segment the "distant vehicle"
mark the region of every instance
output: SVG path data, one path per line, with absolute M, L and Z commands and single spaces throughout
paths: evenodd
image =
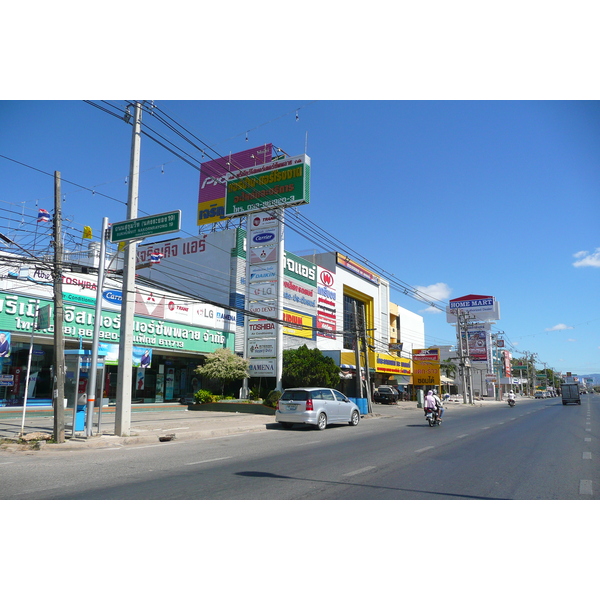
M 544 392 L 540 391 L 536 391 L 534 395 L 534 398 L 544 398 Z
M 579 384 L 575 383 L 570 383 L 566 384 L 561 384 L 561 392 L 563 406 L 569 403 L 574 403 L 581 404 L 580 391 Z
M 308 387 L 304 388 L 291 388 L 285 390 L 279 400 L 275 421 L 281 423 L 283 427 L 289 429 L 295 424 L 309 424 L 322 431 L 331 423 L 347 423 L 354 426 L 358 425 L 360 421 L 360 414 L 359 407 L 339 391 L 329 388 Z
M 391 386 L 387 385 L 380 385 L 374 392 L 373 400 L 377 402 L 384 403 L 388 403 L 392 404 L 397 402 L 399 397 L 398 391 Z

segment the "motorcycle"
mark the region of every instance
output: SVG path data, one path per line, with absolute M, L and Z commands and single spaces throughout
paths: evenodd
M 508 403 L 509 407 L 514 407 L 515 405 L 516 404 L 514 399 L 508 399 Z
M 426 408 L 426 413 L 425 417 L 430 427 L 434 427 L 435 425 L 439 425 L 442 423 L 441 422 L 438 416 L 438 412 L 435 410 L 428 408 L 427 410 Z

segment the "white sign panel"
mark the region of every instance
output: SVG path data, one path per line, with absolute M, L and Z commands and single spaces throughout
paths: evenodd
M 269 339 L 264 339 L 256 340 L 251 342 L 248 347 L 249 353 L 249 357 L 253 358 L 268 357 L 276 357 L 276 338 L 271 338 Z
M 250 265 L 249 270 L 250 284 L 263 281 L 273 280 L 277 279 L 277 265 L 274 263 L 266 265 Z
M 262 283 L 252 284 L 249 288 L 249 300 L 260 300 L 271 299 L 275 300 L 277 296 L 277 281 L 267 281 Z
M 256 229 L 264 227 L 273 227 L 278 226 L 279 220 L 275 213 L 271 214 L 267 212 L 262 212 L 260 213 L 255 213 L 248 217 L 248 223 L 250 227 Z
M 249 254 L 250 258 L 250 265 L 267 263 L 276 262 L 278 257 L 278 251 L 277 253 L 278 246 L 264 246 L 262 247 L 254 248 L 250 248 Z
M 248 324 L 248 334 L 249 338 L 274 337 L 276 333 L 276 326 L 274 322 L 263 320 L 251 320 Z
M 277 308 L 276 301 L 269 302 L 268 300 L 263 302 L 250 302 L 248 308 L 251 312 L 256 313 L 264 317 L 275 318 L 277 317 Z
M 258 246 L 271 245 L 279 242 L 278 235 L 278 227 L 270 227 L 263 229 L 255 230 L 251 230 L 249 238 L 250 238 L 250 247 L 253 248 Z
M 276 358 L 266 359 L 257 359 L 249 358 L 249 372 L 251 377 L 276 377 Z

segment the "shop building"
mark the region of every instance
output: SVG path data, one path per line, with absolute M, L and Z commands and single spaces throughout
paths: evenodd
M 132 392 L 132 402 L 178 402 L 181 398 L 190 397 L 201 384 L 194 372 L 200 355 L 212 354 L 217 348 L 235 348 L 235 312 L 193 299 L 180 291 L 176 293 L 140 277 L 136 284 L 133 341 L 133 364 L 136 372 Z M 25 391 L 25 382 L 28 377 L 28 402 L 51 404 L 54 327 L 52 315 L 54 290 L 50 268 L 42 262 L 34 265 L 14 254 L 0 253 L 0 332 L 8 342 L 8 351 L 0 356 L 2 380 L 0 390 L 0 406 L 22 405 Z M 84 265 L 77 269 L 85 272 L 64 272 L 62 277 L 65 350 L 90 350 L 92 346 L 98 280 L 93 267 Z M 105 368 L 102 389 L 104 397 L 113 400 L 116 395 L 122 292 L 121 276 L 109 272 L 102 288 L 99 346 L 104 358 Z M 47 311 L 49 322 L 43 323 L 35 317 Z M 80 392 L 85 391 L 85 381 L 79 381 Z M 31 369 L 26 372 L 31 349 Z
M 369 365 L 372 385 L 389 384 L 398 386 L 401 391 L 411 383 L 411 350 L 424 345 L 424 326 L 423 317 L 390 302 L 389 282 L 364 266 L 337 252 L 298 256 L 286 250 L 283 280 L 283 318 L 286 323 L 283 338 L 283 349 L 292 349 L 305 345 L 309 348 L 317 348 L 335 360 L 342 372 L 344 391 L 354 397 L 356 360 L 354 350 L 356 326 L 354 320 L 354 308 L 364 319 L 369 347 Z M 238 227 L 183 239 L 178 239 L 138 246 L 138 272 L 157 284 L 175 286 L 196 297 L 240 309 L 245 306 L 246 280 L 246 232 Z M 244 317 L 241 311 L 236 313 L 235 332 L 235 351 L 241 354 L 244 349 Z M 275 273 L 267 265 L 251 270 L 252 284 L 264 280 L 266 285 L 275 278 Z M 151 265 L 150 256 L 158 251 L 163 257 L 159 266 Z M 255 344 L 252 351 L 263 352 L 262 344 Z M 390 342 L 403 345 L 401 349 L 390 349 Z

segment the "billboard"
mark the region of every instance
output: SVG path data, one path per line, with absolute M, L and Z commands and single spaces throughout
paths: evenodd
M 310 158 L 305 155 L 295 156 L 269 163 L 242 169 L 232 174 L 226 183 L 225 216 L 230 217 L 240 216 L 250 213 L 271 210 L 275 208 L 308 203 L 310 198 Z
M 475 318 L 482 321 L 494 321 L 500 319 L 500 311 L 499 304 L 494 297 L 490 296 L 476 295 L 472 294 L 454 299 L 449 301 L 449 304 L 446 310 L 446 315 L 447 323 L 456 323 L 457 319 L 456 315 L 458 311 L 466 313 Z
M 226 180 L 231 172 L 246 168 L 272 162 L 272 143 L 261 146 L 202 163 L 200 173 L 200 182 L 198 202 L 197 223 L 200 226 L 227 219 L 225 212 Z

